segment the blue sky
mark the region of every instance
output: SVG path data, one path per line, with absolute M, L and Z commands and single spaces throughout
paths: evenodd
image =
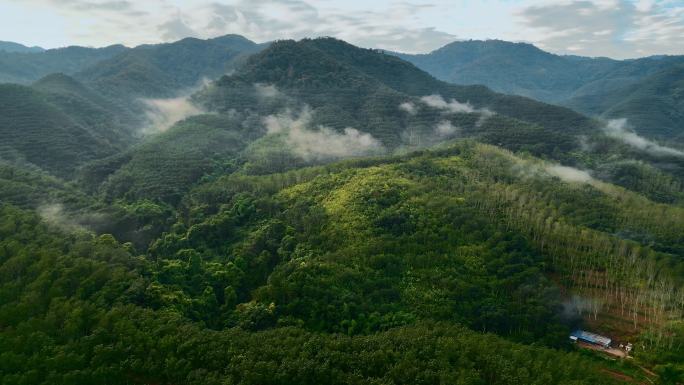
M 627 58 L 658 54 L 684 54 L 684 0 L 430 0 L 426 1 L 394 0 L 156 0 L 0 0 L 0 39 L 51 48 L 69 45 L 103 46 L 120 42 L 130 46 L 176 40 L 188 36 L 206 38 L 231 33 L 240 34 L 259 42 L 288 38 L 334 36 L 364 47 L 381 48 L 413 53 L 428 52 L 454 40 L 473 39 L 498 39 L 529 42 L 554 53 Z

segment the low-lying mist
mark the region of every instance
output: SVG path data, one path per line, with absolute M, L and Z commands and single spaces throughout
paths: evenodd
M 671 156 L 684 157 L 684 152 L 670 147 L 664 146 L 645 138 L 630 130 L 626 119 L 617 119 L 608 121 L 603 130 L 607 136 L 617 139 L 633 147 L 655 156 Z
M 511 154 L 512 166 L 515 173 L 521 177 L 526 178 L 551 177 L 555 177 L 566 183 L 583 184 L 588 184 L 603 190 L 606 184 L 598 180 L 591 175 L 590 171 L 575 168 L 545 161 L 539 162 L 524 159 Z
M 143 99 L 143 102 L 147 108 L 146 113 L 147 119 L 149 123 L 144 127 L 143 134 L 149 134 L 163 132 L 178 122 L 192 116 L 201 114 L 205 112 L 190 101 L 188 96 L 166 99 Z
M 363 133 L 352 127 L 347 127 L 341 133 L 326 126 L 319 126 L 314 130 L 309 128 L 311 125 L 313 114 L 309 107 L 305 107 L 297 115 L 288 110 L 275 115 L 270 115 L 263 118 L 263 123 L 269 135 L 283 135 L 285 143 L 291 148 L 292 152 L 308 161 L 322 160 L 334 158 L 339 158 L 382 154 L 386 151 L 381 142 L 368 133 Z
M 147 120 L 147 124 L 143 127 L 142 132 L 144 135 L 164 132 L 176 123 L 192 116 L 198 115 L 208 112 L 192 102 L 191 97 L 194 93 L 210 85 L 210 79 L 202 78 L 197 85 L 179 92 L 176 97 L 170 98 L 146 98 L 140 99 L 146 108 L 145 112 Z
M 454 99 L 447 102 L 442 96 L 435 94 L 427 96 L 424 96 L 419 99 L 428 106 L 452 113 L 478 113 L 486 117 L 494 115 L 494 112 L 486 108 L 476 108 L 469 103 L 462 103 Z

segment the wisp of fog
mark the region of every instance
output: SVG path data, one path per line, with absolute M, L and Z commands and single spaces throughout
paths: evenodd
M 293 152 L 308 161 L 379 154 L 386 152 L 383 145 L 375 138 L 371 134 L 363 133 L 352 127 L 347 127 L 342 132 L 338 132 L 328 127 L 318 126 L 316 130 L 309 129 L 313 115 L 309 107 L 305 106 L 299 114 L 294 114 L 289 110 L 276 115 L 270 115 L 263 118 L 263 123 L 269 135 L 279 134 L 284 136 L 285 143 L 289 146 Z
M 664 146 L 643 137 L 628 129 L 627 119 L 614 119 L 616 120 L 611 120 L 603 127 L 603 131 L 610 137 L 617 139 L 633 147 L 656 156 L 671 156 L 684 157 L 684 152 L 670 147 Z

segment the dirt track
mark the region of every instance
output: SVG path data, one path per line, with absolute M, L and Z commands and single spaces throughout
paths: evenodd
M 605 353 L 614 357 L 623 358 L 627 357 L 626 353 L 623 350 L 614 348 L 603 348 L 599 346 L 578 341 L 577 345 L 583 348 L 589 349 Z

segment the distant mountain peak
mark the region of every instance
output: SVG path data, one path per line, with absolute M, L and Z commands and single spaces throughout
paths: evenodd
M 0 51 L 26 53 L 41 52 L 45 50 L 41 47 L 35 46 L 29 47 L 18 43 L 6 41 L 0 41 Z
M 63 73 L 53 73 L 45 76 L 34 83 L 33 87 L 41 90 L 54 92 L 54 91 L 75 93 L 78 94 L 86 92 L 86 88 L 82 84 L 72 77 Z
M 513 42 L 495 39 L 490 40 L 467 40 L 455 41 L 433 51 L 428 55 L 436 55 L 453 53 L 457 53 L 461 54 L 465 51 L 476 52 L 480 54 L 486 52 L 498 54 L 509 54 L 513 53 L 520 54 L 529 54 L 549 56 L 557 56 L 539 48 L 531 43 L 521 42 Z

